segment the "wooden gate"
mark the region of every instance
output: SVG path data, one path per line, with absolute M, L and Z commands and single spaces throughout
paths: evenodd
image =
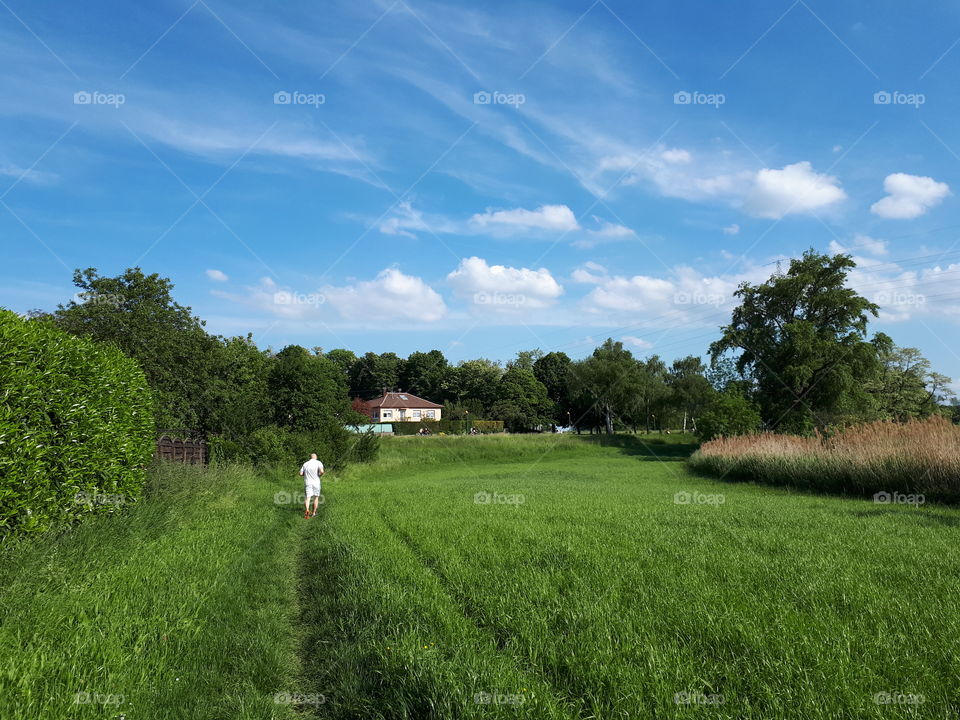
M 155 456 L 160 459 L 191 464 L 208 464 L 207 446 L 203 439 L 190 436 L 186 434 L 174 431 L 164 431 L 158 435 Z

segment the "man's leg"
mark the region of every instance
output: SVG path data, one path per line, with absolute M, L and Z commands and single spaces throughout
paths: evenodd
M 313 507 L 312 514 L 315 516 L 317 512 L 319 499 L 319 496 L 313 496 Z
M 309 495 L 305 495 L 304 501 L 305 515 L 306 518 L 309 514 L 309 505 L 310 499 Z

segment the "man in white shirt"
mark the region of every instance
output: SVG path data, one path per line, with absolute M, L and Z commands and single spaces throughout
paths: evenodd
M 317 458 L 317 453 L 312 453 L 310 459 L 303 464 L 298 474 L 304 478 L 305 486 L 305 513 L 304 518 L 310 518 L 315 517 L 321 492 L 321 483 L 320 478 L 324 473 L 324 466 Z M 313 508 L 311 513 L 309 506 L 311 497 L 313 500 Z

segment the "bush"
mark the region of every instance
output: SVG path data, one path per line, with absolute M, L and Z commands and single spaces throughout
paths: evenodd
M 707 441 L 720 437 L 729 437 L 739 435 L 753 434 L 760 430 L 761 420 L 758 408 L 743 396 L 733 392 L 724 392 L 716 395 L 697 422 L 698 437 L 703 441 Z
M 217 436 L 210 438 L 210 458 L 216 464 L 238 462 L 269 466 L 281 464 L 299 465 L 315 451 L 327 470 L 341 469 L 351 462 L 369 462 L 375 460 L 379 451 L 379 438 L 372 432 L 352 433 L 339 424 L 328 421 L 315 430 L 305 431 L 292 431 L 272 425 L 259 428 L 241 442 Z
M 89 512 L 110 512 L 140 496 L 155 442 L 151 397 L 143 371 L 138 364 L 113 346 L 66 334 L 47 322 L 26 320 L 7 310 L 0 310 L 0 478 L 0 538 L 12 532 L 39 532 L 58 522 L 74 520 Z
M 446 434 L 466 434 L 470 427 L 483 434 L 503 432 L 504 424 L 502 420 L 430 420 L 415 422 L 410 421 L 396 422 L 392 423 L 394 435 L 417 435 L 422 428 L 428 429 L 435 434 L 442 432 Z
M 895 493 L 922 494 L 925 499 L 960 502 L 960 429 L 941 416 L 935 415 L 923 421 L 912 421 L 904 424 L 882 421 L 844 428 L 830 437 L 818 434 L 812 437 L 767 433 L 746 437 L 721 438 L 704 444 L 689 460 L 694 470 L 734 480 L 748 480 L 832 492 L 859 494 Z

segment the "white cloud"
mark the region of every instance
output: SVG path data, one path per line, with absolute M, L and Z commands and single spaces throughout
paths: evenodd
M 691 161 L 692 157 L 689 151 L 682 149 L 667 149 L 662 152 L 660 156 L 669 163 L 681 163 L 685 164 Z
M 882 256 L 888 254 L 887 241 L 876 239 L 866 235 L 858 234 L 854 236 L 850 247 L 833 240 L 829 244 L 829 251 L 834 254 L 845 253 L 854 253 L 858 250 L 868 255 L 875 256 Z
M 889 194 L 871 206 L 871 212 L 881 217 L 889 219 L 911 219 L 922 215 L 938 204 L 950 194 L 950 188 L 946 183 L 938 182 L 929 177 L 911 175 L 903 173 L 895 173 L 887 176 L 884 181 L 884 190 Z
M 652 348 L 653 344 L 639 337 L 629 335 L 621 336 L 621 341 L 638 349 L 644 350 Z
M 496 265 L 489 265 L 483 258 L 471 257 L 463 260 L 454 271 L 448 274 L 447 279 L 458 296 L 471 299 L 474 305 L 481 305 L 498 310 L 515 310 L 519 308 L 543 308 L 552 304 L 563 292 L 563 288 L 545 267 L 537 270 Z
M 51 185 L 55 183 L 59 180 L 59 175 L 55 173 L 42 171 L 30 168 L 30 169 L 8 164 L 0 164 L 0 175 L 10 177 L 16 178 L 18 182 L 22 181 L 38 185 Z
M 592 261 L 588 261 L 580 268 L 575 269 L 571 276 L 574 281 L 580 283 L 593 284 L 597 284 L 603 281 L 608 275 L 607 269 L 603 266 Z
M 229 282 L 229 277 L 225 273 L 220 270 L 216 269 L 207 269 L 205 273 L 209 279 L 218 282 Z
M 740 233 L 740 225 L 735 223 L 728 226 L 723 227 L 722 232 L 726 235 L 736 235 Z
M 469 222 L 484 228 L 492 226 L 519 229 L 537 229 L 559 231 L 572 231 L 581 229 L 573 212 L 565 205 L 543 205 L 534 210 L 529 210 L 521 208 L 509 210 L 488 210 L 484 213 L 479 213 L 472 216 Z
M 630 228 L 620 224 L 611 223 L 593 215 L 593 219 L 597 224 L 597 228 L 586 230 L 586 237 L 581 237 L 575 240 L 571 243 L 574 247 L 585 248 L 591 248 L 603 243 L 627 239 L 636 236 L 635 231 Z
M 815 172 L 807 160 L 785 166 L 781 170 L 763 169 L 757 172 L 753 180 L 753 185 L 745 199 L 745 209 L 749 214 L 764 218 L 778 219 L 790 214 L 810 211 L 833 204 L 846 198 L 846 193 L 840 188 L 836 177 Z
M 333 307 L 344 320 L 369 324 L 401 320 L 420 322 L 434 322 L 446 316 L 447 309 L 442 297 L 419 277 L 408 275 L 395 268 L 386 268 L 370 281 L 363 281 L 343 287 L 324 286 L 323 293 L 326 303 Z
M 960 302 L 955 295 L 956 280 L 960 275 L 960 264 L 953 264 L 943 267 L 938 265 L 923 269 L 905 269 L 894 263 L 886 262 L 869 264 L 860 263 L 849 274 L 849 285 L 863 296 L 880 306 L 879 320 L 889 322 L 902 322 L 913 318 L 933 315 L 939 320 L 951 320 L 960 323 Z

